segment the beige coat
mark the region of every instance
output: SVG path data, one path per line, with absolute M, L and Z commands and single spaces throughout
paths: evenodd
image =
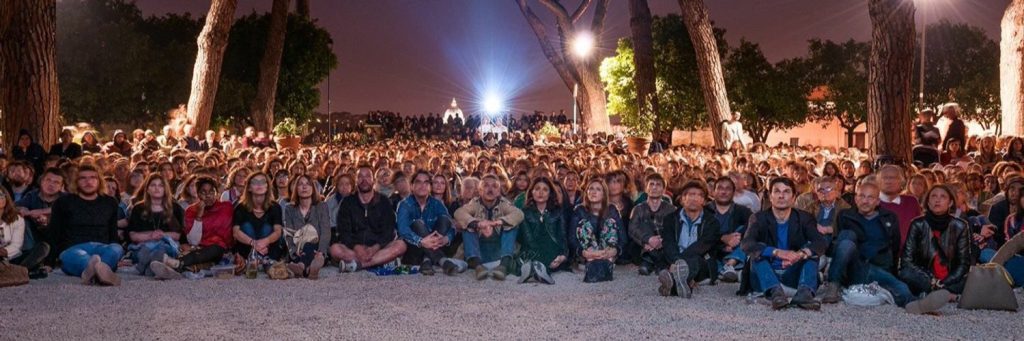
M 523 212 L 512 204 L 514 203 L 503 197 L 500 197 L 497 204 L 489 210 L 482 204 L 479 198 L 475 198 L 455 211 L 454 216 L 459 226 L 466 230 L 470 230 L 471 223 L 482 220 L 500 220 L 503 222 L 502 229 L 506 231 L 516 228 L 524 218 Z

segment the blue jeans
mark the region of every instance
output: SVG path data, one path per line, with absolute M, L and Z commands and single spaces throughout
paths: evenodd
M 1018 255 L 1014 255 L 1002 265 L 1010 275 L 1014 283 L 1014 287 L 1021 287 L 1024 283 L 1024 257 Z M 990 261 L 995 255 L 996 251 L 991 249 L 985 249 L 980 252 L 979 259 L 981 262 L 986 263 Z
M 866 279 L 853 283 L 856 284 L 864 284 L 872 282 L 876 282 L 882 287 L 889 291 L 893 296 L 895 304 L 900 307 L 903 307 L 907 304 L 917 299 L 911 292 L 907 284 L 906 284 L 890 272 L 880 267 L 866 263 L 867 273 Z
M 270 236 L 274 231 L 273 225 L 269 224 L 264 224 L 260 226 L 254 226 L 249 223 L 244 223 L 238 227 L 244 234 L 254 240 L 262 239 Z M 284 254 L 284 247 L 282 244 L 283 240 L 281 238 L 276 242 L 268 245 L 268 252 L 265 256 L 273 260 L 279 260 Z M 245 257 L 249 255 L 252 249 L 252 246 L 239 243 L 235 243 L 235 252 Z
M 498 255 L 499 259 L 506 256 L 512 256 L 515 250 L 515 244 L 517 239 L 518 229 L 512 229 L 498 232 L 487 239 L 500 238 L 500 249 Z M 477 232 L 462 231 L 465 256 L 466 260 L 474 257 L 481 258 L 481 252 L 480 241 L 481 237 Z
M 763 292 L 772 289 L 781 285 L 797 288 L 805 287 L 809 289 L 813 292 L 817 290 L 818 261 L 815 259 L 808 259 L 797 262 L 783 270 L 781 274 L 777 274 L 773 268 L 768 257 L 762 257 L 753 263 L 751 269 L 754 273 L 752 280 L 753 289 Z
M 842 231 L 838 238 L 838 241 L 833 251 L 833 257 L 828 270 L 828 280 L 833 283 L 849 285 L 867 276 L 867 263 L 861 260 L 859 250 L 856 243 L 856 235 L 851 231 Z
M 718 263 L 718 273 L 722 272 L 725 261 L 732 260 L 736 261 L 736 266 L 735 264 L 734 269 L 738 270 L 743 268 L 746 260 L 748 256 L 743 252 L 741 248 L 737 247 L 731 252 L 722 258 Z
M 62 270 L 66 275 L 73 276 L 80 276 L 87 266 L 91 257 L 95 255 L 100 256 L 101 260 L 112 269 L 117 269 L 117 264 L 124 254 L 123 248 L 118 244 L 105 244 L 97 242 L 88 242 L 75 245 L 62 252 L 59 257 L 62 263 Z
M 139 273 L 143 275 L 151 275 L 152 273 L 148 271 L 150 261 L 161 261 L 165 255 L 176 258 L 180 255 L 179 246 L 178 242 L 166 236 L 160 240 L 150 241 L 129 245 L 128 248 L 131 253 L 131 259 Z

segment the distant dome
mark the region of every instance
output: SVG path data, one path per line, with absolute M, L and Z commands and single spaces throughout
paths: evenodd
M 449 107 L 445 112 L 443 118 L 443 123 L 448 124 L 450 119 L 459 118 L 464 125 L 465 120 L 463 116 L 463 112 L 461 110 L 457 105 L 456 99 L 453 98 Z

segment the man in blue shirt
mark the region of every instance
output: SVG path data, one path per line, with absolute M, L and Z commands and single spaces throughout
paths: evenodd
M 433 266 L 438 264 L 444 256 L 442 249 L 454 238 L 455 230 L 452 225 L 451 217 L 444 203 L 430 195 L 432 175 L 422 169 L 414 175 L 412 185 L 412 194 L 400 202 L 397 212 L 397 227 L 399 235 L 408 245 L 405 259 L 415 261 L 415 258 L 422 258 L 420 272 L 424 275 L 434 275 Z
M 751 257 L 752 283 L 754 290 L 762 291 L 771 298 L 772 308 L 778 310 L 793 304 L 803 309 L 816 310 L 820 309 L 820 303 L 813 298 L 817 286 L 818 258 L 826 251 L 828 244 L 818 230 L 815 218 L 811 214 L 793 207 L 796 189 L 795 183 L 790 178 L 780 177 L 772 180 L 769 185 L 771 208 L 754 214 L 749 221 L 746 234 L 741 243 L 743 251 Z M 797 287 L 797 291 L 790 303 L 782 286 Z

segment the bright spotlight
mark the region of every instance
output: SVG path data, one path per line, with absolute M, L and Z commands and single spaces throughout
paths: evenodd
M 580 58 L 585 58 L 589 56 L 595 45 L 595 41 L 593 35 L 588 32 L 584 31 L 576 34 L 572 43 L 572 48 L 575 55 Z
M 485 99 L 483 103 L 483 108 L 485 112 L 492 114 L 499 113 L 503 108 L 502 102 L 499 97 L 492 95 L 488 95 Z

